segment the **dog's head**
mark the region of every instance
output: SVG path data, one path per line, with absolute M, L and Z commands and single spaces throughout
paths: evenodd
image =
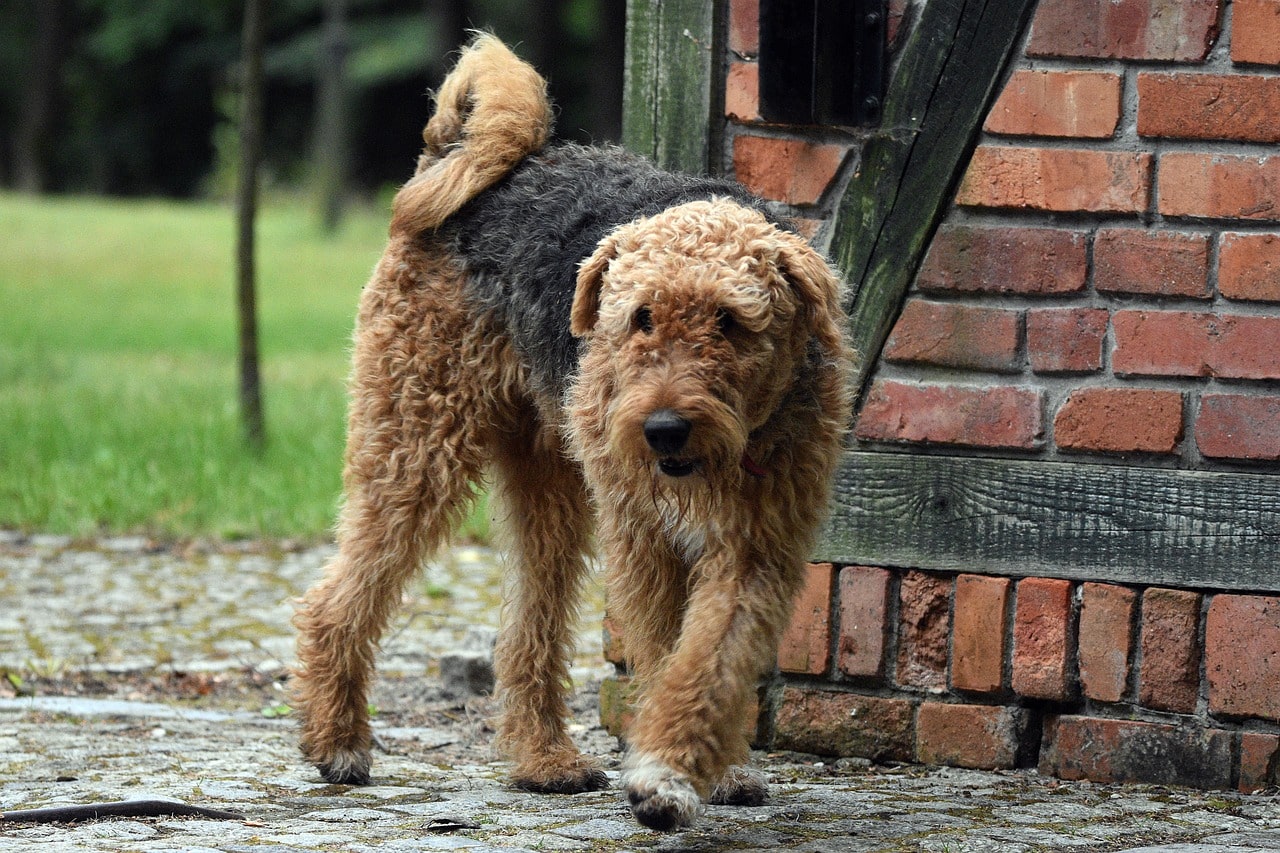
M 759 212 L 725 199 L 687 203 L 615 229 L 580 267 L 571 318 L 572 334 L 585 339 L 586 353 L 573 391 L 573 428 L 585 462 L 593 450 L 649 471 L 672 484 L 692 478 L 761 472 L 748 453 L 749 437 L 771 419 L 788 398 L 807 358 L 841 358 L 844 350 L 840 281 L 820 255 L 801 238 L 772 225 Z

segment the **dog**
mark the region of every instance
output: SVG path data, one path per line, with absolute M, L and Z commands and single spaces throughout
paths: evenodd
M 303 754 L 333 783 L 368 784 L 371 738 L 366 704 L 377 646 L 404 586 L 427 556 L 445 542 L 489 471 L 509 511 L 515 580 L 495 663 L 503 710 L 497 731 L 517 788 L 573 794 L 608 786 L 600 764 L 579 752 L 566 733 L 571 627 L 593 532 L 607 568 L 607 595 L 640 690 L 621 779 L 637 820 L 660 831 L 691 825 L 705 800 L 753 805 L 766 797 L 764 778 L 748 769 L 747 717 L 759 678 L 770 669 L 826 505 L 851 410 L 847 337 L 840 279 L 822 257 L 759 200 L 732 181 L 668 173 L 621 149 L 550 142 L 551 108 L 543 78 L 492 35 L 481 34 L 466 48 L 437 94 L 415 175 L 395 196 L 387 248 L 362 294 L 356 326 L 338 553 L 297 609 L 298 663 L 293 679 Z

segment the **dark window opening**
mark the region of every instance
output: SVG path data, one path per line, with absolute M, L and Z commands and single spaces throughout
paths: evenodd
M 759 31 L 759 97 L 761 114 L 764 120 L 784 123 L 859 126 L 873 125 L 880 121 L 885 82 L 886 0 L 760 0 Z

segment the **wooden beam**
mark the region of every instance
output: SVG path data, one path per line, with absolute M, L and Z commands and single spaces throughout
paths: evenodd
M 722 0 L 627 0 L 627 28 L 624 66 L 623 145 L 651 159 L 664 168 L 692 173 L 718 171 L 711 159 L 713 150 L 718 158 L 717 129 L 722 121 L 723 83 L 720 67 L 722 29 L 720 25 Z
M 838 476 L 832 514 L 815 557 L 824 561 L 1014 576 L 1036 576 L 1173 587 L 1280 592 L 1280 476 L 1125 467 L 1111 465 L 857 452 L 848 452 Z
M 842 198 L 834 220 L 831 255 L 851 286 L 851 332 L 860 357 L 856 378 L 858 389 L 864 386 L 928 246 L 971 155 L 984 120 L 1034 8 L 1036 0 L 929 0 L 901 53 L 901 61 L 891 81 L 881 129 L 866 143 L 857 173 Z

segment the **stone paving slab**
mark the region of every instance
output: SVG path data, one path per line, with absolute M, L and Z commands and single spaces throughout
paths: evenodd
M 1113 786 L 1062 782 L 1027 771 L 1005 773 L 881 766 L 789 754 L 754 757 L 772 778 L 771 800 L 759 808 L 709 807 L 693 830 L 663 836 L 636 825 L 617 789 L 566 798 L 512 791 L 468 711 L 427 724 L 409 708 L 437 653 L 475 624 L 493 624 L 497 561 L 491 553 L 471 549 L 449 554 L 406 598 L 406 614 L 397 625 L 375 725 L 387 751 L 375 754 L 374 785 L 362 788 L 327 785 L 297 755 L 293 722 L 264 715 L 259 704 L 148 695 L 148 702 L 114 696 L 0 696 L 0 811 L 132 799 L 169 799 L 244 814 L 243 822 L 184 818 L 113 819 L 78 825 L 0 825 L 0 851 L 497 851 L 749 850 L 946 852 L 1121 851 L 1128 853 L 1242 853 L 1280 850 L 1280 800 L 1272 794 L 1250 796 L 1155 786 Z M 328 554 L 326 549 L 159 550 L 143 539 L 85 543 L 5 534 L 0 546 L 0 672 L 23 672 L 38 688 L 51 672 L 93 671 L 103 681 L 178 668 L 272 671 L 288 661 L 290 600 L 311 582 Z M 588 711 L 580 712 L 572 731 L 583 747 L 602 756 L 615 783 L 620 755 Z M 578 668 L 579 709 L 590 709 L 599 633 L 596 613 L 584 616 L 586 650 Z

